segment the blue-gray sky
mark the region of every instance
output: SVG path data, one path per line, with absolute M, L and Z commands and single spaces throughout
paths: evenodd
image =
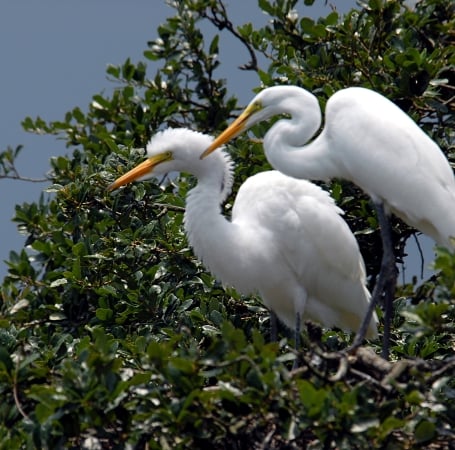
M 164 0 L 136 0 L 128 2 L 123 0 L 22 0 L 18 1 L 4 1 L 0 7 L 0 53 L 2 60 L 0 74 L 0 150 L 22 144 L 24 148 L 17 162 L 17 167 L 23 176 L 41 178 L 49 169 L 49 157 L 67 153 L 64 142 L 51 136 L 37 136 L 22 131 L 21 122 L 26 116 L 40 116 L 46 120 L 61 120 L 66 112 L 77 106 L 85 110 L 93 94 L 112 91 L 115 87 L 107 78 L 105 70 L 108 64 L 121 64 L 129 57 L 135 62 L 144 59 L 142 55 L 148 41 L 157 38 L 157 26 L 175 12 Z M 16 204 L 37 201 L 46 183 L 37 184 L 10 180 L 0 180 L 0 204 L 2 213 L 0 217 L 0 280 L 8 272 L 5 262 L 11 249 L 19 253 L 25 241 L 11 220 Z M 221 42 L 219 76 L 228 79 L 228 89 L 245 103 L 252 97 L 252 89 L 258 85 L 257 75 L 239 70 L 238 66 L 249 61 L 248 54 L 236 40 L 224 38 Z M 260 26 L 269 18 L 258 9 L 256 0 L 248 0 L 237 6 L 237 0 L 225 0 L 234 24 L 250 22 Z M 320 0 L 312 7 L 299 6 L 300 13 L 314 17 L 326 15 L 331 7 Z M 342 14 L 355 4 L 355 0 L 331 1 Z M 148 62 L 150 73 L 154 72 L 153 66 Z

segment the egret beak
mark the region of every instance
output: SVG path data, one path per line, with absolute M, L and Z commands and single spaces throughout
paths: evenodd
M 260 105 L 257 103 L 251 103 L 230 126 L 221 133 L 201 155 L 199 159 L 203 159 L 215 150 L 222 145 L 226 143 L 248 129 L 250 125 L 246 123 L 250 117 L 260 109 Z
M 150 157 L 114 181 L 112 184 L 108 186 L 107 190 L 112 191 L 126 184 L 136 180 L 152 172 L 155 167 L 159 164 L 163 162 L 168 161 L 172 159 L 172 154 L 169 152 L 165 152 L 154 156 Z

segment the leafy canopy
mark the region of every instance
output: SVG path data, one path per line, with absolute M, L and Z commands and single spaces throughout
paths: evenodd
M 30 132 L 52 134 L 64 139 L 70 155 L 53 158 L 46 197 L 16 207 L 14 219 L 27 238 L 27 249 L 10 254 L 8 277 L 3 280 L 0 320 L 0 448 L 144 448 L 163 449 L 204 448 L 209 445 L 216 449 L 289 448 L 448 448 L 454 437 L 454 335 L 455 257 L 439 249 L 434 265 L 438 274 L 419 287 L 404 285 L 397 300 L 393 339 L 393 363 L 383 362 L 364 350 L 349 363 L 324 353 L 344 348 L 351 337 L 339 332 L 309 327 L 310 344 L 302 356 L 304 365 L 295 372 L 289 371 L 295 357 L 284 329 L 279 343 L 268 343 L 267 313 L 256 298 L 241 298 L 235 291 L 221 288 L 190 252 L 182 226 L 185 193 L 195 184 L 191 177 L 183 176 L 169 184 L 137 183 L 111 195 L 105 191 L 108 184 L 143 158 L 143 148 L 152 134 L 164 126 L 185 126 L 216 135 L 240 110 L 235 94 L 228 92 L 225 80 L 217 77 L 220 35 L 232 34 L 250 57 L 242 69 L 257 72 L 258 88 L 285 82 L 302 86 L 317 94 L 322 106 L 336 90 L 357 84 L 382 92 L 412 116 L 453 160 L 453 4 L 442 0 L 423 0 L 411 10 L 396 0 L 369 0 L 342 17 L 335 11 L 314 21 L 297 0 L 258 1 L 258 8 L 269 15 L 269 23 L 261 29 L 231 22 L 228 8 L 219 0 L 187 0 L 172 2 L 175 14 L 157 29 L 157 37 L 148 43 L 143 62 L 110 66 L 106 71 L 117 87 L 111 95 L 94 95 L 85 113 L 77 106 L 56 123 L 27 117 L 22 124 Z M 357 234 L 372 282 L 379 268 L 380 242 L 377 225 L 368 200 L 351 184 L 337 181 L 326 187 L 347 212 L 346 217 Z M 236 184 L 268 167 L 260 145 L 243 136 L 236 140 Z M 21 146 L 0 152 L 0 177 L 22 178 L 13 165 Z M 394 229 L 397 254 L 403 258 L 405 242 L 414 232 L 396 219 Z M 201 27 L 211 25 L 218 33 L 208 41 Z M 264 136 L 266 124 L 253 129 L 257 137 Z M 149 73 L 148 60 L 159 66 L 154 75 Z

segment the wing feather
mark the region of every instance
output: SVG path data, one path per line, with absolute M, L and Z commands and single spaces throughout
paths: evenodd
M 269 236 L 271 241 L 263 244 L 275 249 L 268 253 L 275 256 L 276 272 L 281 270 L 280 264 L 287 265 L 283 273 L 294 273 L 294 279 L 301 287 L 307 298 L 304 313 L 305 317 L 318 321 L 327 326 L 339 325 L 356 331 L 368 306 L 370 295 L 365 286 L 365 267 L 355 238 L 346 223 L 341 216 L 342 210 L 336 206 L 329 194 L 310 182 L 287 177 L 279 172 L 271 171 L 256 175 L 248 180 L 239 192 L 233 213 L 233 219 L 255 224 L 264 236 Z M 373 324 L 370 335 L 375 336 L 375 328 Z

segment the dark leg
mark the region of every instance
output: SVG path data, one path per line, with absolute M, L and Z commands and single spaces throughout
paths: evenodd
M 382 289 L 384 293 L 384 330 L 382 355 L 384 359 L 388 359 L 389 355 L 390 337 L 390 332 L 393 310 L 393 303 L 395 294 L 397 279 L 397 272 L 395 262 L 395 257 L 393 247 L 391 226 L 384 209 L 384 204 L 376 204 L 379 224 L 381 228 L 381 234 L 383 246 L 383 257 L 381 265 L 381 272 L 384 278 Z M 380 293 L 376 293 L 377 298 L 375 300 L 377 303 Z
M 389 355 L 390 329 L 393 303 L 396 285 L 397 272 L 396 271 L 391 229 L 389 221 L 385 213 L 383 204 L 375 204 L 382 237 L 383 253 L 380 272 L 374 289 L 369 307 L 358 332 L 350 349 L 358 348 L 362 343 L 371 320 L 374 309 L 384 292 L 384 331 L 382 356 L 387 360 Z
M 299 313 L 297 311 L 296 315 L 295 336 L 295 349 L 298 353 L 301 347 L 301 318 Z M 293 365 L 293 369 L 295 369 L 299 367 L 299 358 L 297 355 L 297 357 L 294 361 Z
M 278 336 L 278 332 L 277 315 L 272 311 L 270 311 L 270 341 L 273 342 L 277 342 Z

